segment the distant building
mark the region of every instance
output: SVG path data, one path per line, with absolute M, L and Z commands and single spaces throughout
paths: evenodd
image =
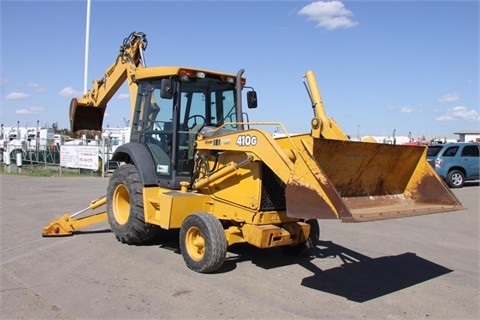
M 462 130 L 464 131 L 455 132 L 453 133 L 459 136 L 458 142 L 480 142 L 480 130 Z
M 403 136 L 395 136 L 397 137 L 389 136 L 366 136 L 361 138 L 361 141 L 374 142 L 374 141 L 378 143 L 391 144 L 402 145 L 408 143 L 413 141 L 409 138 L 411 137 Z

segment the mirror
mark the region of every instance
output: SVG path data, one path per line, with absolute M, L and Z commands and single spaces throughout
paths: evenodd
M 257 96 L 255 91 L 248 91 L 247 94 L 247 105 L 249 109 L 257 108 Z
M 172 80 L 170 79 L 162 79 L 161 84 L 161 90 L 160 94 L 161 98 L 166 99 L 172 99 L 173 97 Z

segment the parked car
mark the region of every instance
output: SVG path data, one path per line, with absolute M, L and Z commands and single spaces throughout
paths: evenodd
M 461 188 L 466 181 L 476 180 L 480 179 L 479 160 L 480 144 L 476 143 L 449 143 L 442 146 L 442 147 L 438 152 L 434 162 L 434 167 L 436 171 L 449 187 L 454 188 Z

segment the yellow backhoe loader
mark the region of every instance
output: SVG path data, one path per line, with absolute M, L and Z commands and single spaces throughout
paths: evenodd
M 228 246 L 238 243 L 248 243 L 260 248 L 282 247 L 288 253 L 301 254 L 317 244 L 319 233 L 318 219 L 340 219 L 347 222 L 359 222 L 421 215 L 463 209 L 462 205 L 426 161 L 426 148 L 350 141 L 333 119 L 327 117 L 313 71 L 307 71 L 304 82 L 311 100 L 314 113 L 308 133 L 290 135 L 281 123 L 245 122 L 242 107 L 242 90 L 248 89 L 245 95 L 249 109 L 257 106 L 257 93 L 247 86 L 241 69 L 236 75 L 187 67 L 145 67 L 143 55 L 147 42 L 144 33 L 133 33 L 123 41 L 118 58 L 101 80 L 95 81 L 92 89 L 83 98 L 71 100 L 70 115 L 72 131 L 101 131 L 105 109 L 109 100 L 122 84 L 127 80 L 131 97 L 131 140 L 116 150 L 112 160 L 123 163 L 111 176 L 105 197 L 92 201 L 88 209 L 96 209 L 106 203 L 106 210 L 83 218 L 67 214 L 52 222 L 43 229 L 43 236 L 69 235 L 91 224 L 107 220 L 117 239 L 125 244 L 141 244 L 152 240 L 163 229 L 179 229 L 179 246 L 186 265 L 192 270 L 204 273 L 216 271 L 224 262 Z M 276 139 L 264 127 L 283 128 L 285 136 Z

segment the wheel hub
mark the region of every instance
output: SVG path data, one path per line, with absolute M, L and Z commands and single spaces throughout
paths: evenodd
M 129 218 L 130 214 L 130 199 L 128 190 L 124 184 L 119 184 L 115 189 L 113 196 L 113 211 L 115 219 L 118 224 L 122 225 L 126 224 Z
M 191 258 L 197 261 L 199 261 L 204 257 L 205 251 L 205 240 L 202 234 L 198 228 L 194 227 L 191 227 L 187 232 L 186 237 L 186 244 L 187 250 Z

